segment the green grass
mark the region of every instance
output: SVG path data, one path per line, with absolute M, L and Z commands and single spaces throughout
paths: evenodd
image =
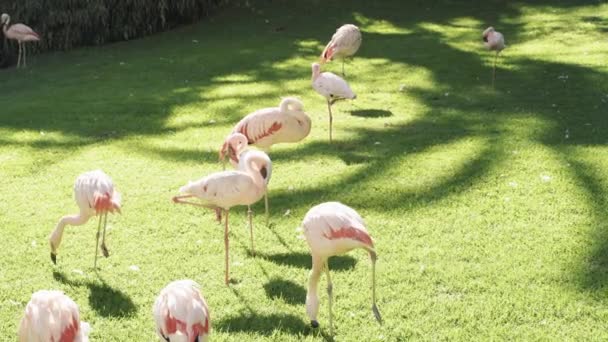
M 0 334 L 11 341 L 30 294 L 39 289 L 62 289 L 80 305 L 82 317 L 93 325 L 93 341 L 155 341 L 152 304 L 160 289 L 174 279 L 190 278 L 200 283 L 211 309 L 213 341 L 322 341 L 323 336 L 309 327 L 304 308 L 307 275 L 310 264 L 306 243 L 295 232 L 308 208 L 323 201 L 339 200 L 357 209 L 366 220 L 377 247 L 379 299 L 384 325 L 375 324 L 370 308 L 370 266 L 365 252 L 353 252 L 332 261 L 337 341 L 458 340 L 605 340 L 608 315 L 608 119 L 607 19 L 608 4 L 592 1 L 464 2 L 318 1 L 265 3 L 228 8 L 201 23 L 140 40 L 31 57 L 29 69 L 0 71 L 0 223 L 3 238 L 0 255 Z M 286 95 L 300 96 L 314 124 L 310 136 L 301 144 L 277 146 L 269 154 L 275 163 L 270 196 L 273 227 L 263 227 L 263 214 L 255 218 L 259 257 L 249 256 L 244 208 L 236 208 L 231 216 L 232 276 L 237 282 L 229 287 L 223 285 L 223 235 L 211 212 L 171 204 L 170 199 L 184 183 L 220 169 L 215 157 L 222 140 L 241 117 L 258 108 L 274 106 Z M 123 215 L 110 217 L 109 258 L 100 260 L 98 274 L 92 270 L 96 223 L 66 229 L 56 268 L 50 263 L 47 236 L 62 215 L 77 211 L 71 189 L 77 174 L 99 167 L 111 175 L 124 200 Z M 328 144 L 326 103 L 310 88 L 310 67 L 337 26 L 347 22 L 357 23 L 363 31 L 363 45 L 353 62 L 346 64 L 347 78 L 359 98 L 334 105 L 334 145 Z M 495 91 L 490 86 L 492 55 L 481 47 L 481 31 L 491 24 L 504 33 L 508 47 L 500 59 Z M 320 323 L 327 334 L 327 297 L 321 290 Z M 339 73 L 340 63 L 333 62 L 325 68 Z M 255 213 L 262 214 L 264 204 L 256 204 Z

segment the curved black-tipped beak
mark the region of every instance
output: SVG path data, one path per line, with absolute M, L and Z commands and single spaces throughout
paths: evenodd
M 51 252 L 50 255 L 51 259 L 54 265 L 55 264 L 56 266 L 56 254 Z
M 319 326 L 319 325 L 318 321 L 314 320 L 312 320 L 311 323 L 311 327 L 314 328 L 318 328 Z

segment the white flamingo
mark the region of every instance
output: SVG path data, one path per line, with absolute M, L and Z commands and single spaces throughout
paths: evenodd
M 506 47 L 503 34 L 499 32 L 495 31 L 494 27 L 488 27 L 482 34 L 484 45 L 488 50 L 495 51 L 495 56 L 493 66 L 492 86 L 494 87 L 495 82 L 496 68 L 496 64 L 499 53 Z
M 381 323 L 381 316 L 376 304 L 375 285 L 375 264 L 377 258 L 372 239 L 367 231 L 363 220 L 355 210 L 338 202 L 325 202 L 310 209 L 305 216 L 302 225 L 303 234 L 309 246 L 312 257 L 312 269 L 309 276 L 306 300 L 306 308 L 307 314 L 311 321 L 311 325 L 315 328 L 319 326 L 317 319 L 319 304 L 318 291 L 317 286 L 323 269 L 327 276 L 329 308 L 330 333 L 333 337 L 333 315 L 332 311 L 333 293 L 333 286 L 331 281 L 328 263 L 328 257 L 343 254 L 355 248 L 363 248 L 369 253 L 372 264 L 372 310 L 377 320 Z
M 158 336 L 164 341 L 171 342 L 207 342 L 210 329 L 210 319 L 208 306 L 204 298 L 200 292 L 200 286 L 192 280 L 178 280 L 170 283 L 161 291 L 155 302 L 153 312 L 156 324 Z
M 341 57 L 342 59 L 342 75 L 345 76 L 344 67 L 344 59 L 347 57 L 353 56 L 358 50 L 362 42 L 362 38 L 361 33 L 358 27 L 352 24 L 346 24 L 337 29 L 337 30 L 330 41 L 326 46 L 321 55 L 321 64 L 334 59 L 332 58 Z
M 293 97 L 287 97 L 282 99 L 278 107 L 265 108 L 257 110 L 247 115 L 236 124 L 232 133 L 241 133 L 247 138 L 248 144 L 256 146 L 266 151 L 274 144 L 299 142 L 309 135 L 311 128 L 311 119 L 303 110 L 303 105 L 301 101 Z
M 333 119 L 332 117 L 331 106 L 337 101 L 345 99 L 355 99 L 356 95 L 345 80 L 330 72 L 321 72 L 319 63 L 312 63 L 312 86 L 315 91 L 326 98 L 328 107 L 329 117 L 329 136 L 330 144 L 332 141 L 332 125 Z
M 247 149 L 248 143 L 247 137 L 240 133 L 233 133 L 227 137 L 220 153 L 220 160 L 224 161 L 227 156 L 234 168 L 241 171 L 245 171 L 245 164 L 246 156 L 251 150 Z M 248 204 L 248 216 L 250 232 L 251 248 L 252 254 L 256 255 L 253 242 L 253 234 L 252 213 L 251 206 Z M 264 195 L 266 214 L 266 223 L 268 226 L 269 216 L 268 192 L 268 188 Z M 272 166 L 270 163 L 265 178 L 266 187 L 267 187 L 272 175 Z
M 110 177 L 100 170 L 95 170 L 81 174 L 77 179 L 74 186 L 74 193 L 77 204 L 80 210 L 79 214 L 63 216 L 49 237 L 51 252 L 51 259 L 56 265 L 57 251 L 61 243 L 65 225 L 83 225 L 93 216 L 98 215 L 99 217 L 94 267 L 96 267 L 99 245 L 99 241 L 102 218 L 104 222 L 103 227 L 103 236 L 101 246 L 102 252 L 105 257 L 109 256 L 108 250 L 105 244 L 105 239 L 108 213 L 121 212 L 121 203 L 120 194 L 114 190 L 114 186 Z
M 173 197 L 175 203 L 189 204 L 213 209 L 219 214 L 223 209 L 226 215 L 225 220 L 224 240 L 225 244 L 225 282 L 227 286 L 229 282 L 229 226 L 228 221 L 230 208 L 237 205 L 252 205 L 261 199 L 266 191 L 266 184 L 265 180 L 271 167 L 271 159 L 262 151 L 249 151 L 243 159 L 244 170 L 218 172 L 188 184 L 180 188 L 180 193 L 186 194 Z M 202 201 L 200 203 L 183 200 L 194 196 Z
M 17 40 L 19 49 L 18 56 L 18 60 L 17 67 L 20 67 L 21 57 L 23 54 L 23 66 L 26 67 L 26 47 L 24 42 L 35 41 L 39 41 L 40 37 L 33 29 L 26 25 L 19 23 L 14 24 L 9 27 L 10 21 L 10 16 L 5 13 L 0 16 L 0 23 L 3 27 L 4 36 L 8 39 Z
M 41 290 L 33 294 L 25 309 L 24 315 L 21 321 L 18 334 L 20 342 L 47 342 L 51 341 L 68 342 L 87 342 L 90 329 L 90 324 L 80 320 L 78 305 L 61 291 L 53 291 Z

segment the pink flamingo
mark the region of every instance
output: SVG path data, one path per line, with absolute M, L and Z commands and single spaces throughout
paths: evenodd
M 39 41 L 40 37 L 33 29 L 26 25 L 20 23 L 14 24 L 9 27 L 10 21 L 10 16 L 5 13 L 0 16 L 0 25 L 3 25 L 3 31 L 5 38 L 10 39 L 17 40 L 19 48 L 18 56 L 18 60 L 17 67 L 20 67 L 21 55 L 23 55 L 23 66 L 26 67 L 26 46 L 21 44 L 30 41 Z
M 99 241 L 102 218 L 104 222 L 103 227 L 103 235 L 101 247 L 104 256 L 108 257 L 109 253 L 105 243 L 105 239 L 108 213 L 121 212 L 121 201 L 120 194 L 114 190 L 114 186 L 110 177 L 100 170 L 95 170 L 81 174 L 77 179 L 74 186 L 74 193 L 77 204 L 80 210 L 79 214 L 63 216 L 49 237 L 51 252 L 51 260 L 56 265 L 57 251 L 61 242 L 65 225 L 84 225 L 92 216 L 99 215 L 99 220 L 98 229 L 96 237 L 96 250 L 94 266 L 96 268 L 99 245 Z
M 344 67 L 344 61 L 346 57 L 353 56 L 359 48 L 362 42 L 362 38 L 361 33 L 358 27 L 352 24 L 346 24 L 337 29 L 337 30 L 330 41 L 326 46 L 321 55 L 321 64 L 332 60 L 336 57 L 342 57 L 342 75 L 345 76 Z
M 312 86 L 315 91 L 326 98 L 329 112 L 329 136 L 330 144 L 332 141 L 332 123 L 333 121 L 331 109 L 332 104 L 339 100 L 348 99 L 356 99 L 356 94 L 351 89 L 346 81 L 338 76 L 330 72 L 320 72 L 320 65 L 317 63 L 312 63 Z
M 200 286 L 192 280 L 180 280 L 171 282 L 160 293 L 155 302 L 153 312 L 156 324 L 158 336 L 164 341 L 179 342 L 207 342 L 210 330 L 209 311 L 206 301 L 199 291 Z
M 88 335 L 90 331 L 90 325 L 84 321 L 80 321 L 78 305 L 61 291 L 52 291 L 42 290 L 34 293 L 26 306 L 24 315 L 21 321 L 19 329 L 19 342 L 46 342 L 50 341 L 69 342 L 88 342 Z
M 501 33 L 496 31 L 493 27 L 488 27 L 482 34 L 484 45 L 487 49 L 496 52 L 494 60 L 493 67 L 492 85 L 494 88 L 496 69 L 496 63 L 499 53 L 506 47 L 504 37 Z
M 173 197 L 173 202 L 200 206 L 215 210 L 219 218 L 222 209 L 226 213 L 225 221 L 224 239 L 225 245 L 225 282 L 227 286 L 229 282 L 229 229 L 228 216 L 230 208 L 237 205 L 252 205 L 261 199 L 266 191 L 266 184 L 265 180 L 271 167 L 271 160 L 263 151 L 250 151 L 243 157 L 244 170 L 217 172 L 194 182 L 190 182 L 186 185 L 180 188 L 180 192 L 186 194 Z M 186 201 L 184 198 L 196 197 L 203 201 L 199 203 Z M 248 225 L 252 226 L 251 217 Z
M 363 248 L 369 253 L 372 265 L 372 310 L 377 320 L 381 323 L 381 316 L 376 304 L 375 285 L 375 265 L 377 257 L 372 240 L 365 227 L 363 220 L 355 210 L 338 202 L 326 202 L 311 208 L 305 216 L 302 225 L 303 234 L 309 246 L 312 257 L 312 269 L 309 277 L 306 301 L 306 309 L 313 328 L 317 328 L 319 324 L 317 318 L 319 303 L 317 286 L 323 269 L 327 276 L 329 309 L 330 333 L 333 337 L 333 329 L 332 298 L 333 286 L 331 281 L 328 263 L 329 257 L 345 253 L 356 248 Z
M 298 142 L 307 137 L 311 129 L 311 119 L 303 110 L 303 105 L 301 101 L 293 97 L 286 97 L 280 102 L 279 107 L 266 108 L 257 110 L 249 114 L 239 121 L 234 128 L 232 133 L 241 133 L 247 138 L 248 144 L 257 146 L 263 150 L 267 151 L 272 145 L 279 143 L 287 143 Z M 221 150 L 225 150 L 225 143 Z
M 248 145 L 247 137 L 240 133 L 233 133 L 227 137 L 220 153 L 220 160 L 224 161 L 227 156 L 233 167 L 241 171 L 245 171 L 245 165 L 244 161 L 246 156 L 251 150 L 246 149 Z M 248 205 L 248 217 L 250 224 L 250 237 L 252 254 L 255 254 L 253 242 L 252 210 L 250 205 Z M 268 193 L 268 188 L 264 195 L 266 214 L 266 225 L 268 225 L 269 218 Z M 271 163 L 269 166 L 266 176 L 264 178 L 267 187 L 271 177 L 272 171 Z

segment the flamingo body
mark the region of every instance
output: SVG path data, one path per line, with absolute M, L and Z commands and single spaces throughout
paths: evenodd
M 165 341 L 178 342 L 207 342 L 210 328 L 209 317 L 209 310 L 206 302 L 199 289 L 200 287 L 197 283 L 191 280 L 179 280 L 168 284 L 160 293 L 155 302 L 153 312 L 156 324 L 158 337 Z
M 121 212 L 121 198 L 119 193 L 115 191 L 113 183 L 110 177 L 101 170 L 95 170 L 81 174 L 77 179 L 74 186 L 74 196 L 80 211 L 79 214 L 64 216 L 58 223 L 49 237 L 52 261 L 56 263 L 57 250 L 61 242 L 65 225 L 81 225 L 86 223 L 92 217 L 96 215 L 100 215 L 100 226 L 102 216 L 105 217 L 104 230 L 104 240 L 102 243 L 102 250 L 107 257 L 107 251 L 105 244 L 105 234 L 107 219 L 107 213 Z
M 495 51 L 498 53 L 506 47 L 504 37 L 502 33 L 498 32 L 492 27 L 488 27 L 483 33 L 482 35 L 485 47 L 490 50 Z
M 358 50 L 362 41 L 361 33 L 358 27 L 352 24 L 346 24 L 337 29 L 329 43 L 325 47 L 321 55 L 321 61 L 326 62 L 330 61 L 337 57 L 341 57 L 343 58 L 353 56 Z
M 68 297 L 62 291 L 52 291 L 42 290 L 34 293 L 26 306 L 24 315 L 21 321 L 19 329 L 19 342 L 47 342 L 51 341 L 66 342 L 87 342 L 90 329 L 89 323 L 80 321 L 78 306 Z
M 4 35 L 7 39 L 16 40 L 19 46 L 18 61 L 17 66 L 18 68 L 23 54 L 23 63 L 26 67 L 26 52 L 25 45 L 21 46 L 24 42 L 39 41 L 40 37 L 33 29 L 28 26 L 24 24 L 19 23 L 9 26 L 10 22 L 10 16 L 5 13 L 0 16 L 0 23 L 3 27 L 3 31 Z
M 248 144 L 252 144 L 266 150 L 271 146 L 278 143 L 288 143 L 297 142 L 307 137 L 310 132 L 311 126 L 311 121 L 309 117 L 303 110 L 303 105 L 301 101 L 292 97 L 288 97 L 283 99 L 278 107 L 266 108 L 258 110 L 247 115 L 233 128 L 233 133 L 240 133 L 247 137 Z
M 318 327 L 317 317 L 319 306 L 318 292 L 317 288 L 321 273 L 325 270 L 328 283 L 329 315 L 331 335 L 333 335 L 332 310 L 332 298 L 333 286 L 331 281 L 328 263 L 328 257 L 343 254 L 357 248 L 363 248 L 369 253 L 372 263 L 372 310 L 376 318 L 380 323 L 381 317 L 376 305 L 375 294 L 375 270 L 376 254 L 373 242 L 360 215 L 353 209 L 339 202 L 326 202 L 311 208 L 305 216 L 302 225 L 303 234 L 309 246 L 312 257 L 312 268 L 309 278 L 306 300 L 306 311 L 313 327 Z

